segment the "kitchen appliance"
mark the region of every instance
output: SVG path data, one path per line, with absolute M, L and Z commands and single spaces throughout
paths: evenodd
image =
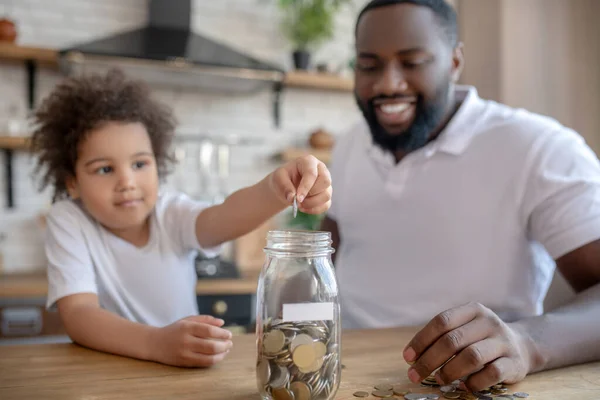
M 259 140 L 233 135 L 205 136 L 207 135 L 191 136 L 177 135 L 176 140 L 176 157 L 179 163 L 174 178 L 177 189 L 186 193 L 192 197 L 210 204 L 220 204 L 230 193 L 229 183 L 231 168 L 231 150 L 233 146 L 259 144 Z M 199 255 L 195 261 L 196 272 L 199 278 L 240 278 L 239 270 L 235 263 L 235 250 L 233 242 L 224 243 L 222 253 L 219 257 L 209 258 Z
M 147 26 L 66 48 L 59 52 L 61 69 L 69 74 L 92 70 L 118 67 L 133 76 L 153 82 L 187 87 L 196 86 L 208 89 L 224 91 L 245 92 L 261 89 L 266 85 L 280 87 L 284 77 L 284 72 L 282 68 L 260 60 L 208 37 L 194 32 L 190 29 L 192 10 L 191 0 L 148 0 L 149 22 Z

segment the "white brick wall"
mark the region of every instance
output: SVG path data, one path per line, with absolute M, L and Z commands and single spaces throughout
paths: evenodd
M 274 153 L 292 143 L 304 144 L 310 131 L 318 127 L 323 127 L 338 135 L 360 117 L 351 94 L 316 90 L 286 89 L 282 102 L 282 126 L 278 129 L 273 128 L 271 91 L 266 91 L 250 96 L 234 96 L 190 90 L 155 88 L 157 97 L 172 105 L 180 124 L 180 133 L 219 135 L 234 133 L 254 138 L 263 142 L 252 146 L 233 148 L 232 153 L 231 190 L 255 182 L 276 166 L 270 160 Z M 7 15 L 17 22 L 19 34 L 18 43 L 24 45 L 59 48 L 143 25 L 147 20 L 146 0 L 53 0 L 0 0 L 0 15 Z M 274 62 L 287 68 L 291 65 L 289 44 L 280 36 L 277 9 L 270 0 L 195 0 L 192 21 L 194 30 L 268 61 Z M 15 158 L 14 169 L 17 210 L 9 212 L 5 209 L 4 182 L 4 162 L 0 163 L 0 231 L 8 229 L 9 214 L 13 220 L 20 215 L 27 219 L 49 206 L 49 192 L 39 194 L 31 177 L 33 161 L 27 155 L 18 153 Z M 25 118 L 26 113 L 25 69 L 19 65 L 0 63 L 0 128 L 4 125 L 9 115 Z M 314 61 L 346 64 L 352 54 L 354 18 L 365 0 L 355 0 L 357 5 L 337 15 L 338 26 L 334 39 L 325 45 L 314 54 Z M 57 73 L 42 69 L 38 76 L 38 99 L 44 98 L 61 78 Z M 35 234 L 30 221 L 20 225 Z M 22 232 L 15 236 L 24 237 Z

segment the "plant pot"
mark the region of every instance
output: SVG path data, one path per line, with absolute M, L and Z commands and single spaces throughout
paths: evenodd
M 0 42 L 5 42 L 12 43 L 16 42 L 17 34 L 16 28 L 14 22 L 8 19 L 4 18 L 0 18 Z
M 292 53 L 294 54 L 293 55 L 294 65 L 296 69 L 305 70 L 309 69 L 310 61 L 310 54 L 308 51 L 304 50 L 297 50 Z

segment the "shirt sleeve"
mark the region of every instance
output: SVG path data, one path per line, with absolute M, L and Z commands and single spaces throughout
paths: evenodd
M 56 302 L 62 298 L 71 295 L 81 293 L 92 293 L 97 294 L 97 288 L 94 269 L 83 231 L 81 220 L 85 217 L 75 204 L 64 201 L 54 204 L 48 216 L 45 237 L 45 250 L 48 263 L 47 273 L 48 283 L 47 309 L 56 310 Z
M 196 221 L 199 214 L 210 205 L 209 203 L 195 200 L 182 193 L 166 195 L 164 207 L 164 223 L 170 236 L 176 240 L 178 244 L 185 252 L 195 250 L 199 251 L 205 256 L 209 258 L 216 257 L 221 253 L 222 247 L 221 245 L 210 248 L 204 248 L 199 244 L 196 233 Z
M 541 243 L 552 257 L 556 259 L 582 246 L 600 238 L 600 164 L 597 157 L 580 136 L 569 130 L 554 134 L 544 141 L 532 162 L 523 203 L 528 220 L 528 227 L 531 238 Z

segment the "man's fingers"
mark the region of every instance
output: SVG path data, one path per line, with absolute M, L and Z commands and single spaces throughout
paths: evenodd
M 480 371 L 470 376 L 465 382 L 467 388 L 472 391 L 476 391 L 481 390 L 502 382 L 510 383 L 516 371 L 513 360 L 506 357 L 501 357 L 488 364 Z
M 437 374 L 442 382 L 447 383 L 475 373 L 483 368 L 487 364 L 505 355 L 507 351 L 506 342 L 498 337 L 494 337 L 473 343 L 463 349 L 456 356 L 440 369 Z
M 403 354 L 404 358 L 408 363 L 412 363 L 418 359 L 425 351 L 428 348 L 443 335 L 471 321 L 483 312 L 482 306 L 476 303 L 470 303 L 465 305 L 459 306 L 445 311 L 439 314 L 435 317 L 422 329 L 417 333 L 405 348 Z
M 411 368 L 417 372 L 420 378 L 414 382 L 419 382 L 441 366 L 451 358 L 467 347 L 475 343 L 482 341 L 492 334 L 492 328 L 486 318 L 477 318 L 465 324 L 443 334 L 427 349 L 420 356 Z M 465 375 L 461 375 L 449 381 L 445 380 L 443 382 L 449 382 Z M 447 365 L 450 365 L 455 360 L 451 360 Z M 443 370 L 447 370 L 445 366 Z

